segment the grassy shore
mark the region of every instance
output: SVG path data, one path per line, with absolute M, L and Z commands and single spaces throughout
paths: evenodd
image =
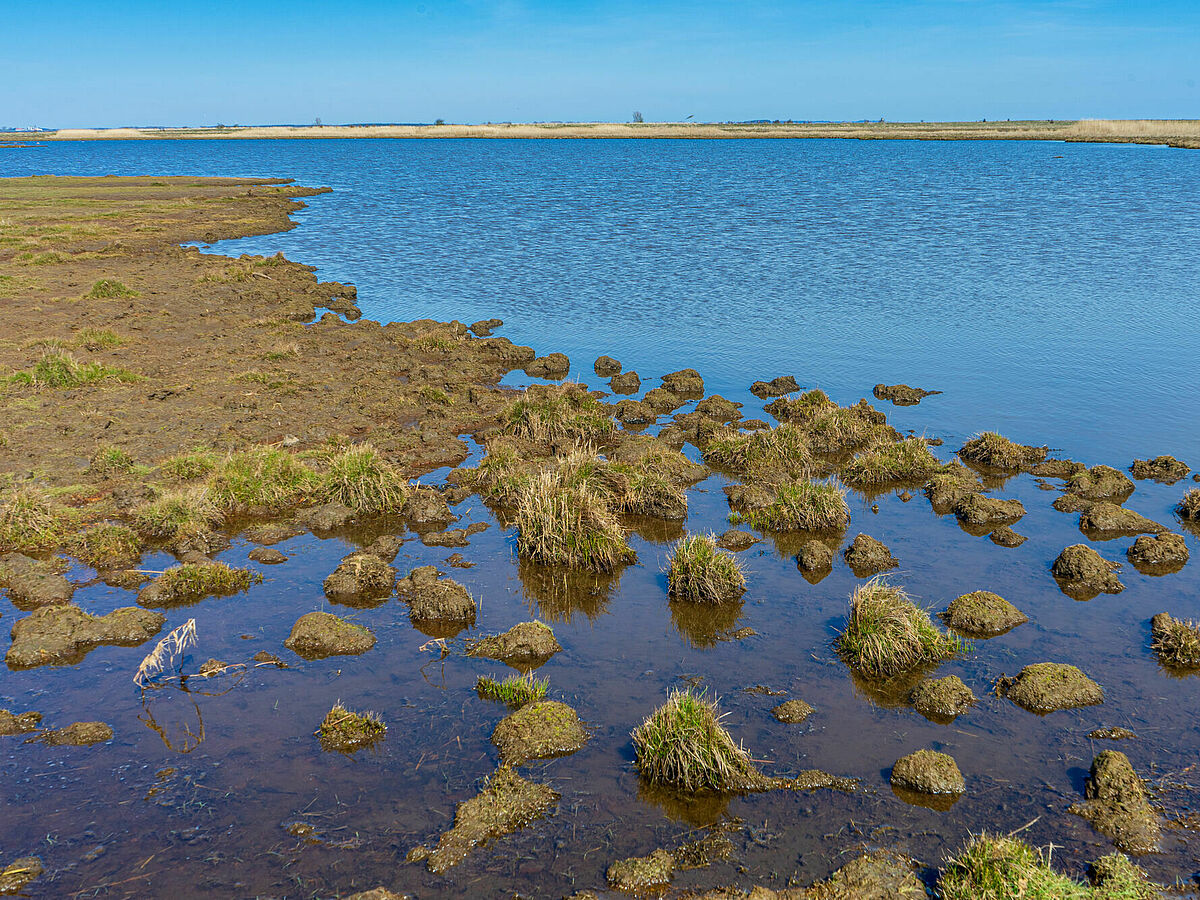
M 1200 149 L 1200 120 L 1031 120 L 1027 121 L 964 122 L 720 123 L 659 122 L 655 123 L 505 123 L 429 125 L 225 126 L 186 128 L 72 128 L 32 135 L 13 134 L 14 140 L 282 139 L 411 138 L 522 139 L 803 139 L 824 138 L 870 140 L 1030 140 L 1162 144 L 1185 148 Z

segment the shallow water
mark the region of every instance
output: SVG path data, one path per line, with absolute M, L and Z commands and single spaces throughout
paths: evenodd
M 1048 569 L 1061 547 L 1082 541 L 1076 518 L 1049 507 L 1055 496 L 1022 475 L 995 492 L 1024 502 L 1023 547 L 1005 550 L 932 513 L 925 497 L 851 496 L 852 526 L 885 541 L 902 563 L 895 580 L 936 610 L 970 589 L 997 591 L 1032 619 L 938 670 L 962 676 L 982 702 L 948 727 L 861 690 L 829 649 L 856 581 L 842 563 L 814 586 L 770 540 L 745 552 L 749 589 L 736 621 L 694 621 L 668 607 L 662 567 L 674 535 L 662 526 L 632 540 L 641 562 L 612 579 L 572 585 L 515 560 L 512 535 L 473 497 L 455 511 L 492 526 L 461 551 L 476 567 L 446 570 L 482 602 L 476 633 L 495 633 L 535 614 L 552 623 L 565 650 L 540 670 L 593 729 L 590 744 L 576 755 L 522 769 L 563 793 L 556 815 L 474 854 L 443 878 L 402 861 L 411 847 L 434 839 L 497 763 L 489 732 L 505 711 L 474 696 L 475 677 L 504 672 L 502 664 L 430 652 L 397 601 L 359 612 L 327 603 L 320 584 L 357 537 L 298 537 L 278 545 L 290 558 L 247 594 L 168 611 L 168 629 L 195 615 L 201 640 L 190 667 L 210 657 L 241 662 L 262 648 L 283 655 L 293 669 L 252 668 L 219 697 L 152 691 L 145 706 L 129 678 L 148 648 L 97 648 L 78 666 L 0 673 L 0 707 L 41 710 L 50 726 L 100 717 L 114 726 L 114 742 L 93 749 L 49 748 L 0 737 L 0 863 L 33 852 L 49 867 L 33 896 L 149 896 L 337 896 L 380 883 L 421 896 L 558 895 L 601 886 L 610 861 L 682 841 L 720 817 L 741 819 L 734 861 L 679 876 L 676 885 L 807 883 L 838 867 L 858 845 L 894 847 L 935 866 L 972 832 L 1019 830 L 1076 875 L 1110 843 L 1068 813 L 1095 752 L 1116 745 L 1155 786 L 1168 818 L 1199 814 L 1197 679 L 1168 677 L 1148 650 L 1151 614 L 1200 615 L 1198 563 L 1158 579 L 1124 566 L 1125 593 L 1077 603 L 1060 592 Z M 373 318 L 503 318 L 513 341 L 571 353 L 579 378 L 598 384 L 585 363 L 605 351 L 648 376 L 693 365 L 714 390 L 759 410 L 748 382 L 788 372 L 846 402 L 868 394 L 875 381 L 903 381 L 947 392 L 906 409 L 879 402 L 895 425 L 946 438 L 944 460 L 965 436 L 987 427 L 1113 466 L 1165 451 L 1200 465 L 1197 382 L 1189 350 L 1198 326 L 1193 255 L 1200 229 L 1200 155 L 1154 148 L 1052 144 L 355 142 L 54 144 L 1 159 L 8 175 L 27 171 L 286 175 L 337 188 L 300 213 L 294 232 L 220 244 L 218 252 L 276 252 L 320 266 L 320 276 L 357 282 L 364 313 Z M 685 806 L 643 790 L 633 769 L 629 731 L 673 688 L 694 679 L 721 697 L 729 728 L 773 774 L 815 767 L 863 779 L 859 793 L 774 793 Z M 1076 663 L 1106 688 L 1105 705 L 1039 717 L 986 694 L 996 676 L 1042 660 Z M 954 754 L 970 793 L 945 813 L 910 805 L 893 795 L 886 778 L 895 759 L 923 746 Z M 317 608 L 352 615 L 380 637 L 369 654 L 304 663 L 280 647 L 296 617 Z M 312 733 L 335 700 L 381 713 L 390 731 L 377 749 L 350 757 L 322 753 Z M 1160 880 L 1196 878 L 1197 831 L 1166 829 L 1163 853 L 1138 860 Z M 723 530 L 728 510 L 717 474 L 692 489 L 687 530 Z M 1166 524 L 1189 481 L 1170 487 L 1142 481 L 1127 506 Z M 781 699 L 741 691 L 759 683 L 809 701 L 818 711 L 802 726 L 777 724 L 767 711 Z M 133 603 L 133 593 L 97 584 L 78 591 L 75 602 L 95 613 Z M 408 541 L 396 568 L 441 562 L 452 552 Z M 1099 724 L 1131 727 L 1140 739 L 1111 746 L 1085 738 Z M 325 843 L 308 844 L 282 827 L 298 819 L 316 825 Z M 747 626 L 760 633 L 742 641 L 714 641 L 714 631 Z M 1108 558 L 1121 561 L 1131 537 L 1094 544 Z M 241 565 L 251 545 L 239 540 L 220 560 Z M 0 601 L 5 627 L 20 613 Z

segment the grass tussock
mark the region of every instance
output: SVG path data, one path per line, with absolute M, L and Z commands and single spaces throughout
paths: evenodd
M 1013 837 L 980 835 L 973 838 L 959 854 L 948 862 L 938 881 L 938 891 L 943 900 L 1009 900 L 1016 897 L 1025 900 L 1150 900 L 1161 896 L 1160 888 L 1148 880 L 1144 872 L 1122 854 L 1115 853 L 1104 857 L 1092 865 L 1095 886 L 1082 884 L 1054 871 L 1044 853 Z
M 928 612 L 916 606 L 902 589 L 877 577 L 857 587 L 851 597 L 849 617 L 845 628 L 835 641 L 836 649 L 847 663 L 868 678 L 884 679 L 956 656 L 965 651 L 968 645 L 961 639 L 943 631 L 934 624 Z
M 842 478 L 851 485 L 861 486 L 912 481 L 921 481 L 939 470 L 941 465 L 929 450 L 924 440 L 917 438 L 909 438 L 898 442 L 877 446 L 856 455 L 842 470 Z
M 716 703 L 708 701 L 703 695 L 684 690 L 672 692 L 665 703 L 644 720 L 632 733 L 637 769 L 650 781 L 686 791 L 728 792 L 748 789 L 763 781 L 749 754 L 722 726 Z
M 115 279 L 102 279 L 95 282 L 86 296 L 89 299 L 120 299 L 133 298 L 139 296 L 138 292 L 129 288 L 120 281 Z
M 93 456 L 86 470 L 86 474 L 99 478 L 109 478 L 128 473 L 134 468 L 134 462 L 129 453 L 122 449 L 110 445 L 98 449 Z
M 1180 515 L 1183 519 L 1194 521 L 1200 521 L 1200 489 L 1191 489 L 1185 495 L 1178 505 L 1177 510 Z
M 222 597 L 230 596 L 247 590 L 252 584 L 262 580 L 262 576 L 241 568 L 233 568 L 221 563 L 185 563 L 167 570 L 154 581 L 155 592 L 162 600 L 182 604 L 191 603 L 211 596 Z
M 510 404 L 504 412 L 505 428 L 506 433 L 540 444 L 556 445 L 564 443 L 603 442 L 615 432 L 616 425 L 607 408 L 577 385 L 566 384 L 530 387 L 524 396 Z
M 486 499 L 507 506 L 514 506 L 540 463 L 526 459 L 519 448 L 520 441 L 509 437 L 501 436 L 491 440 L 487 446 L 487 453 L 475 468 L 463 470 L 462 476 L 464 483 Z
M 795 396 L 788 396 L 777 398 L 765 407 L 766 411 L 781 421 L 800 422 L 808 421 L 818 414 L 837 407 L 824 391 L 819 389 L 813 389 Z
M 127 341 L 111 329 L 87 327 L 83 327 L 76 332 L 71 342 L 71 346 L 89 351 L 96 351 L 114 348 L 122 345 Z
M 743 433 L 734 428 L 725 429 L 713 435 L 704 446 L 703 459 L 711 465 L 738 474 L 764 474 L 776 472 L 794 476 L 806 475 L 813 463 L 806 432 L 797 426 L 786 422 L 775 428 L 747 433 Z
M 340 701 L 333 706 L 320 725 L 317 734 L 322 747 L 327 750 L 349 752 L 374 743 L 383 737 L 387 727 L 375 712 L 355 712 L 347 709 Z
M 47 351 L 37 363 L 29 370 L 16 372 L 6 378 L 9 383 L 55 388 L 67 388 L 107 381 L 115 381 L 121 383 L 133 383 L 144 381 L 144 377 L 122 368 L 91 362 L 81 362 L 68 352 L 56 349 Z
M 148 537 L 167 540 L 177 540 L 190 534 L 205 533 L 222 522 L 224 516 L 202 486 L 164 492 L 159 496 L 136 507 L 132 515 L 135 528 Z
M 136 532 L 126 526 L 113 523 L 100 523 L 92 526 L 72 536 L 69 542 L 70 552 L 84 563 L 99 571 L 126 568 L 135 564 L 140 556 L 140 540 Z
M 799 531 L 837 529 L 844 527 L 851 517 L 845 498 L 845 491 L 836 480 L 815 481 L 807 479 L 792 479 L 776 485 L 759 500 L 744 499 L 738 502 L 729 520 L 735 524 L 744 523 L 763 531 Z
M 74 523 L 74 518 L 71 511 L 54 503 L 44 490 L 31 486 L 9 488 L 0 495 L 0 551 L 34 552 L 53 548 L 64 542 Z
M 219 463 L 208 485 L 209 497 L 218 508 L 226 512 L 267 512 L 281 510 L 300 504 L 319 492 L 322 482 L 317 473 L 305 465 L 292 454 L 276 447 L 258 446 L 231 454 Z
M 1028 468 L 1043 461 L 1049 449 L 1045 447 L 1035 447 L 1018 444 L 995 432 L 983 432 L 965 443 L 957 453 L 963 460 L 980 465 L 1000 470 L 1016 471 Z
M 611 508 L 605 493 L 588 484 L 583 475 L 575 474 L 580 480 L 571 484 L 570 477 L 557 470 L 535 475 L 521 492 L 517 503 L 518 553 L 523 558 L 548 565 L 562 565 L 599 572 L 609 572 L 635 559 L 616 514 Z
M 1200 668 L 1200 624 L 1191 620 L 1177 619 L 1165 613 L 1155 615 L 1152 619 L 1152 649 L 1163 664 L 1174 668 L 1187 669 Z
M 857 405 L 850 407 L 833 407 L 817 413 L 807 422 L 806 429 L 810 448 L 813 452 L 827 454 L 839 454 L 862 448 L 867 448 L 896 441 L 900 435 L 882 419 L 882 414 L 878 414 L 868 405 Z
M 522 675 L 510 674 L 500 682 L 486 676 L 479 676 L 476 685 L 476 691 L 481 698 L 504 703 L 510 707 L 517 708 L 544 699 L 548 691 L 549 679 L 537 679 L 531 671 Z
M 207 476 L 215 470 L 219 462 L 219 456 L 205 449 L 198 448 L 193 450 L 178 454 L 163 461 L 158 468 L 159 477 L 178 482 L 193 481 Z
M 346 448 L 328 457 L 327 466 L 318 495 L 321 502 L 337 502 L 359 513 L 374 513 L 398 511 L 409 497 L 410 488 L 408 481 L 398 470 L 385 460 L 373 446 L 365 443 Z
M 667 572 L 670 599 L 709 604 L 722 604 L 736 601 L 745 591 L 745 579 L 742 566 L 736 558 L 718 548 L 714 535 L 689 535 L 676 543 Z

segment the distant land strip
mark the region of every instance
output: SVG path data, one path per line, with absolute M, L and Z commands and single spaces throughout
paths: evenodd
M 1163 144 L 1174 147 L 1200 149 L 1200 120 L 1090 120 L 1059 120 L 902 123 L 895 122 L 803 123 L 760 122 L 738 123 L 512 123 L 408 125 L 307 125 L 231 126 L 152 128 L 73 128 L 50 131 L 18 131 L 0 133 L 0 141 L 19 140 L 322 139 L 373 138 L 558 139 L 814 139 L 905 140 L 1029 140 Z

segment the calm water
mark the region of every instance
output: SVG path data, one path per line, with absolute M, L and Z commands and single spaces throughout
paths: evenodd
M 933 514 L 925 498 L 851 496 L 852 526 L 886 541 L 903 564 L 896 578 L 919 600 L 940 610 L 957 594 L 985 587 L 1013 600 L 1033 620 L 938 671 L 960 675 L 982 699 L 977 709 L 944 727 L 860 690 L 828 648 L 856 581 L 842 564 L 815 586 L 802 579 L 788 553 L 768 541 L 744 553 L 750 588 L 736 619 L 714 624 L 759 631 L 744 642 L 712 642 L 712 625 L 673 617 L 660 570 L 676 532 L 634 535 L 641 565 L 570 591 L 513 557 L 513 536 L 473 497 L 455 512 L 492 525 L 461 552 L 477 566 L 447 570 L 483 602 L 477 631 L 498 632 L 534 614 L 552 622 L 565 649 L 541 670 L 594 730 L 583 752 L 523 770 L 563 792 L 557 815 L 473 855 L 442 879 L 402 862 L 410 847 L 434 839 L 497 763 L 488 735 L 504 711 L 473 696 L 474 678 L 504 667 L 454 655 L 439 663 L 396 601 L 359 613 L 326 603 L 320 583 L 357 539 L 300 537 L 279 545 L 292 559 L 246 595 L 169 612 L 169 628 L 195 615 L 202 638 L 194 659 L 244 660 L 261 648 L 284 654 L 294 669 L 253 669 L 220 697 L 156 691 L 145 705 L 128 679 L 147 648 L 97 648 L 78 666 L 0 673 L 0 706 L 43 711 L 50 726 L 99 717 L 114 725 L 115 741 L 95 749 L 48 748 L 0 738 L 0 861 L 35 852 L 49 867 L 34 896 L 109 896 L 334 897 L 380 883 L 421 896 L 560 896 L 601 885 L 610 861 L 681 841 L 719 818 L 740 818 L 735 861 L 677 878 L 677 885 L 806 883 L 829 873 L 858 845 L 896 847 L 933 866 L 979 829 L 1021 832 L 1076 874 L 1110 845 L 1065 808 L 1080 797 L 1097 725 L 1125 725 L 1141 736 L 1120 746 L 1154 785 L 1169 819 L 1200 813 L 1195 759 L 1200 740 L 1196 678 L 1168 678 L 1148 650 L 1151 614 L 1200 615 L 1198 563 L 1158 579 L 1124 567 L 1125 592 L 1079 604 L 1060 593 L 1047 568 L 1063 546 L 1081 541 L 1075 518 L 1050 508 L 1054 496 L 1023 475 L 996 490 L 1026 503 L 1022 548 L 1002 549 Z M 1114 466 L 1166 451 L 1200 466 L 1195 250 L 1200 234 L 1200 153 L 1105 145 L 782 142 L 374 142 L 67 143 L 0 156 L 1 172 L 285 175 L 336 190 L 311 200 L 292 233 L 221 243 L 218 252 L 286 253 L 330 278 L 356 282 L 365 315 L 380 319 L 501 317 L 512 340 L 572 355 L 577 377 L 591 381 L 590 360 L 607 352 L 649 377 L 688 365 L 756 416 L 748 383 L 785 372 L 851 402 L 882 380 L 945 390 L 907 410 L 880 403 L 895 424 L 945 438 L 944 459 L 964 437 L 987 427 Z M 633 769 L 629 732 L 674 686 L 694 677 L 722 698 L 728 725 L 772 774 L 817 767 L 864 780 L 859 793 L 769 794 L 683 807 L 645 793 Z M 1046 659 L 1080 665 L 1106 688 L 1105 706 L 1038 717 L 986 695 L 994 677 Z M 904 804 L 886 785 L 891 763 L 920 746 L 952 752 L 967 778 L 970 793 L 945 813 Z M 376 630 L 380 644 L 363 656 L 303 664 L 279 647 L 295 618 L 314 608 L 349 614 Z M 380 712 L 391 730 L 375 753 L 322 754 L 311 733 L 335 700 Z M 1167 829 L 1163 853 L 1139 860 L 1161 880 L 1195 878 L 1200 846 L 1195 830 Z M 691 492 L 688 531 L 725 528 L 724 478 L 714 475 Z M 780 726 L 766 712 L 779 700 L 741 691 L 759 683 L 809 701 L 818 711 L 804 726 Z M 1140 482 L 1128 506 L 1167 524 L 1184 487 Z M 95 583 L 75 595 L 85 610 L 103 612 L 133 602 L 131 593 Z M 409 541 L 396 567 L 442 562 L 450 552 Z M 324 842 L 308 844 L 283 830 L 297 818 L 317 826 Z M 1121 560 L 1131 538 L 1096 545 L 1109 559 Z M 242 565 L 251 546 L 239 539 L 221 560 Z M 3 600 L 4 626 L 21 614 Z

